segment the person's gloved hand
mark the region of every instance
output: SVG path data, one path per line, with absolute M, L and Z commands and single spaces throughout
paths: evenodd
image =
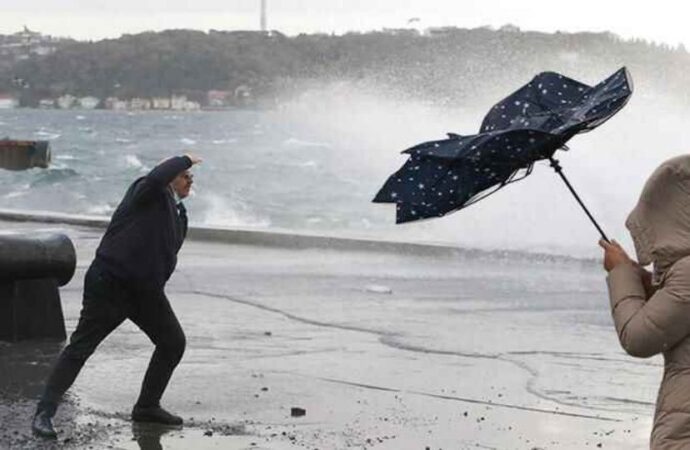
M 608 273 L 620 264 L 636 264 L 628 255 L 619 243 L 614 240 L 608 242 L 603 239 L 599 239 L 599 244 L 604 250 L 604 257 L 603 266 Z

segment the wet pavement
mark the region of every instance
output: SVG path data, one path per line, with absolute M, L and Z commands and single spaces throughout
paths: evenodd
M 53 343 L 0 344 L 0 448 L 48 448 L 195 449 L 453 449 L 476 448 L 516 449 L 647 448 L 659 362 L 632 360 L 621 351 L 609 322 L 603 274 L 595 263 L 528 257 L 518 260 L 491 254 L 462 257 L 319 249 L 293 249 L 187 241 L 180 255 L 178 268 L 166 291 L 188 338 L 187 351 L 163 399 L 163 406 L 185 417 L 185 427 L 176 429 L 134 425 L 127 419 L 153 348 L 144 334 L 128 321 L 105 340 L 87 363 L 57 415 L 58 443 L 45 443 L 29 436 L 28 426 L 37 395 L 60 345 Z M 83 276 L 100 238 L 101 231 L 73 226 L 7 223 L 5 229 L 62 229 L 72 238 L 79 254 L 75 277 L 61 292 L 68 335 L 74 329 L 79 314 Z M 304 408 L 306 415 L 293 418 L 291 408 Z

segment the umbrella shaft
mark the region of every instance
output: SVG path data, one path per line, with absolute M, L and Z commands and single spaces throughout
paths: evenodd
M 551 165 L 564 182 L 575 198 L 585 212 L 600 234 L 605 241 L 609 242 L 609 239 L 581 200 L 568 180 L 562 172 L 562 169 L 558 161 L 553 158 L 550 158 Z

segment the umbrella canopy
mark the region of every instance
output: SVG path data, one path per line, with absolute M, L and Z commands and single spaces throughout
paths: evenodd
M 632 93 L 632 84 L 628 70 L 622 68 L 593 88 L 554 72 L 544 72 L 494 106 L 485 117 L 478 134 L 464 136 L 449 134 L 447 139 L 422 143 L 402 152 L 410 155 L 405 164 L 389 178 L 372 201 L 379 203 L 395 203 L 397 207 L 396 222 L 400 223 L 441 216 L 468 206 L 510 183 L 530 174 L 536 160 L 550 159 L 555 164 L 553 154 L 576 134 L 593 129 L 611 117 L 626 104 Z

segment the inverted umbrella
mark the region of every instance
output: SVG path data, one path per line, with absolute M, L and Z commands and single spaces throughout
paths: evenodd
M 566 184 L 604 239 L 608 239 L 580 199 L 564 175 L 558 162 L 553 156 L 557 149 L 567 149 L 565 143 L 576 134 L 592 130 L 618 112 L 628 102 L 633 90 L 629 72 L 623 67 L 605 80 L 592 87 L 554 72 L 540 73 L 527 84 L 495 105 L 484 118 L 479 133 L 467 136 L 449 133 L 447 139 L 425 142 L 403 151 L 410 156 L 403 166 L 389 178 L 372 201 L 379 203 L 393 203 L 397 204 L 396 223 L 400 223 L 435 217 L 440 217 L 468 206 L 513 182 L 522 179 L 531 173 L 535 162 L 547 159 Z

